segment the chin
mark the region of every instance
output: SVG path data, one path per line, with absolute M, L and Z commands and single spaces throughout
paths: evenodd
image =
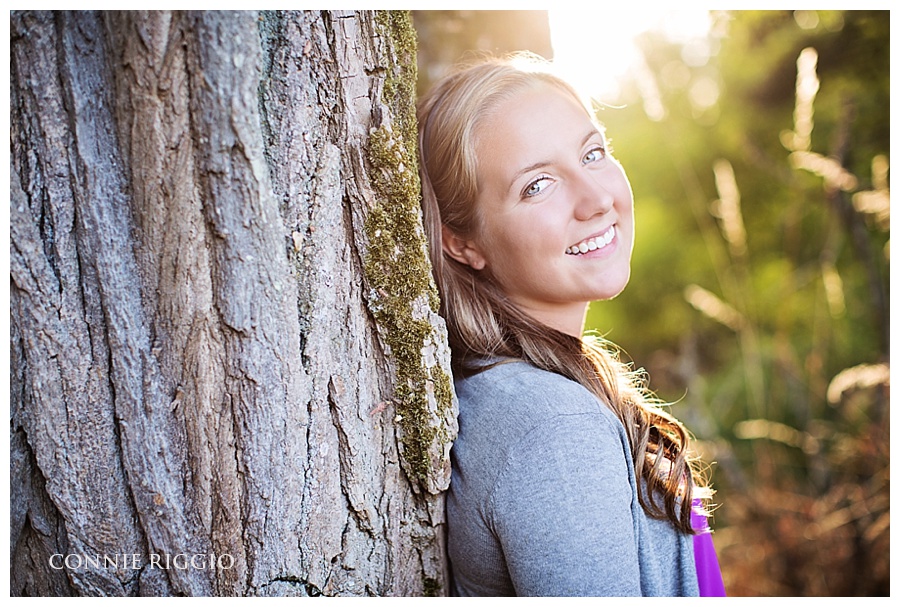
M 630 270 L 624 275 L 608 282 L 604 285 L 605 287 L 602 292 L 595 300 L 600 301 L 611 300 L 619 296 L 625 289 L 630 280 Z

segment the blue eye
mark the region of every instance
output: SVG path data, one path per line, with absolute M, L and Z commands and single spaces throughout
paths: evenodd
M 542 176 L 528 184 L 523 191 L 523 197 L 532 197 L 538 195 L 550 185 L 551 181 L 550 177 Z
M 606 157 L 606 150 L 601 146 L 597 146 L 589 151 L 582 159 L 582 164 L 588 164 L 599 161 Z

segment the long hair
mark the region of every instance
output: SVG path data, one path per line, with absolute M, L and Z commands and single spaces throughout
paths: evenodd
M 495 358 L 522 360 L 582 384 L 612 410 L 626 429 L 638 482 L 639 501 L 646 513 L 654 518 L 667 519 L 683 532 L 692 533 L 690 516 L 693 496 L 709 494 L 690 454 L 690 434 L 649 395 L 641 377 L 620 361 L 612 344 L 595 337 L 578 338 L 542 324 L 517 308 L 489 276 L 453 259 L 443 251 L 442 226 L 465 239 L 476 234 L 480 224 L 479 210 L 475 203 L 478 192 L 476 137 L 482 124 L 502 102 L 537 86 L 550 86 L 577 100 L 593 120 L 589 107 L 570 85 L 549 72 L 540 58 L 519 56 L 503 59 L 488 59 L 462 69 L 440 81 L 419 101 L 419 159 L 423 198 L 423 214 L 433 269 L 441 300 L 441 314 L 446 320 L 455 374 L 464 375 L 479 371 L 479 361 Z

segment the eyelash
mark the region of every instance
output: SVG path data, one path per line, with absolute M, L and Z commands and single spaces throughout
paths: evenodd
M 527 184 L 523 191 L 522 196 L 524 198 L 528 198 L 533 197 L 543 192 L 544 188 L 541 189 L 532 193 L 529 192 L 540 183 L 545 181 L 549 181 L 552 179 L 547 175 L 542 175 Z
M 585 165 L 605 159 L 608 154 L 607 148 L 603 145 L 597 145 L 589 150 L 582 159 L 582 164 Z M 545 186 L 531 193 L 532 189 L 542 182 L 553 179 L 547 175 L 541 175 L 527 184 L 522 193 L 522 198 L 530 198 L 538 195 L 544 190 Z M 601 156 L 595 160 L 588 160 L 588 157 L 599 152 Z
M 598 145 L 594 147 L 583 157 L 582 162 L 583 164 L 587 164 L 595 161 L 588 160 L 587 161 L 588 157 L 595 153 L 599 152 L 600 156 L 597 161 L 604 159 L 607 155 L 607 151 L 605 147 L 601 145 Z

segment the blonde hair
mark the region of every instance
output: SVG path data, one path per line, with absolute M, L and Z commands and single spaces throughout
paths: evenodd
M 667 519 L 685 533 L 692 533 L 690 516 L 692 497 L 706 490 L 689 452 L 690 436 L 684 427 L 648 395 L 641 377 L 621 362 L 611 344 L 594 336 L 580 339 L 540 323 L 517 308 L 491 278 L 489 272 L 477 271 L 444 253 L 442 239 L 442 225 L 461 237 L 472 237 L 479 228 L 476 140 L 480 125 L 504 101 L 536 86 L 551 86 L 579 101 L 593 120 L 591 109 L 570 85 L 548 71 L 548 63 L 536 56 L 519 56 L 487 59 L 460 69 L 438 83 L 419 101 L 419 159 L 423 198 L 423 214 L 435 279 L 441 296 L 441 315 L 446 318 L 455 374 L 464 376 L 484 369 L 486 359 L 518 359 L 569 378 L 585 386 L 615 413 L 627 431 L 637 477 L 646 481 L 638 483 L 639 501 L 646 512 L 654 518 Z

